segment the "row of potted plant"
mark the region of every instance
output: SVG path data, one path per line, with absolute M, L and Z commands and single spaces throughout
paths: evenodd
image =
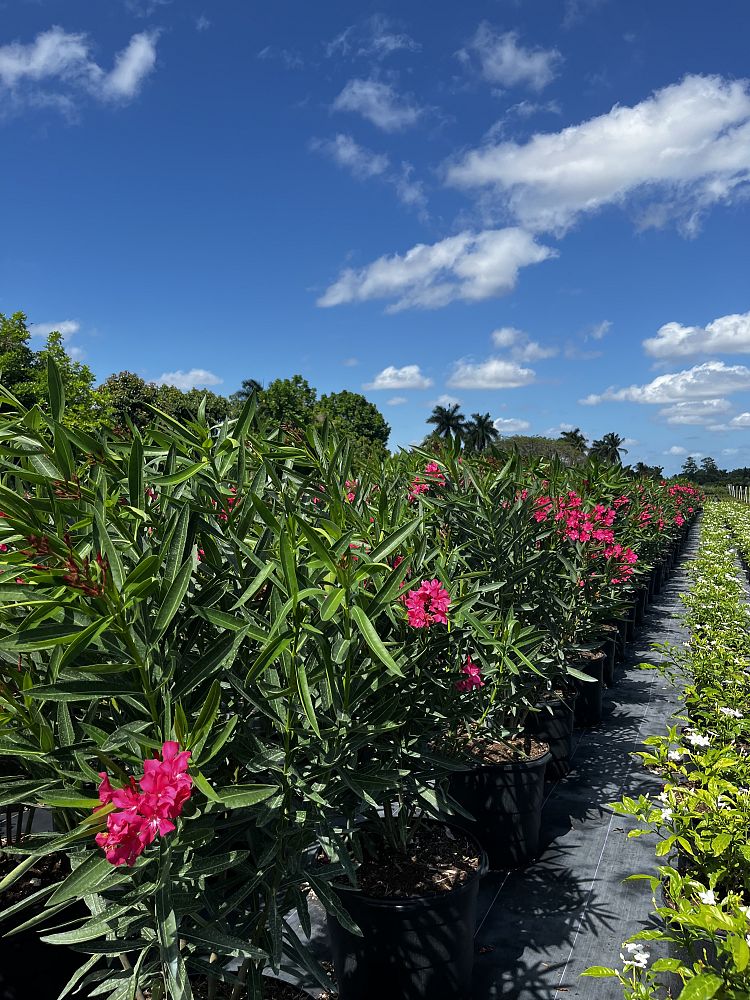
M 648 879 L 653 893 L 655 928 L 638 932 L 624 944 L 621 968 L 598 967 L 588 970 L 588 975 L 618 977 L 626 998 L 662 997 L 666 987 L 683 1000 L 712 997 L 735 1000 L 750 995 L 750 847 L 747 840 L 750 817 L 750 682 L 748 650 L 750 615 L 746 577 L 738 562 L 738 553 L 750 552 L 750 509 L 738 503 L 714 502 L 705 508 L 699 550 L 690 568 L 692 587 L 683 597 L 689 638 L 683 647 L 661 647 L 666 656 L 664 668 L 684 687 L 683 709 L 666 732 L 646 739 L 647 748 L 641 755 L 644 765 L 661 779 L 661 789 L 653 795 L 623 799 L 614 809 L 639 821 L 629 836 L 655 835 L 658 874 Z
M 25 407 L 0 389 L 0 804 L 6 811 L 0 861 L 0 916 L 16 938 L 29 933 L 80 957 L 80 966 L 56 990 L 142 1000 L 288 995 L 264 973 L 293 965 L 325 989 L 331 982 L 308 945 L 312 896 L 328 910 L 340 996 L 463 997 L 469 981 L 476 888 L 485 866 L 521 864 L 534 853 L 549 737 L 562 770 L 574 699 L 584 722 L 596 721 L 605 668 L 669 565 L 699 502 L 691 487 L 629 481 L 620 470 L 545 463 L 414 453 L 364 465 L 325 427 L 258 437 L 251 399 L 238 419 L 210 428 L 202 410 L 186 425 L 158 412 L 147 431 L 94 437 L 66 424 L 64 385 L 50 363 L 51 414 Z M 52 820 L 52 831 L 34 824 L 39 809 Z M 19 961 L 18 979 L 40 966 Z M 54 954 L 44 967 L 49 981 L 57 964 Z

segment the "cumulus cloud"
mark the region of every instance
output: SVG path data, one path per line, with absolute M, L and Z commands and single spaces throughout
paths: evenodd
M 615 105 L 609 112 L 554 133 L 536 134 L 525 144 L 509 141 L 489 144 L 471 151 L 448 168 L 447 183 L 463 189 L 487 189 L 496 197 L 502 209 L 531 231 L 565 231 L 580 216 L 640 195 L 659 205 L 659 211 L 642 217 L 642 225 L 663 225 L 677 214 L 694 231 L 703 210 L 716 202 L 728 202 L 747 187 L 750 176 L 750 84 L 746 81 L 730 81 L 717 76 L 690 75 L 678 83 L 662 88 L 634 107 Z
M 659 416 L 669 424 L 682 425 L 693 425 L 700 426 L 713 423 L 719 419 L 731 409 L 730 401 L 720 398 L 707 399 L 679 402 L 659 410 Z
M 446 407 L 450 407 L 454 405 L 458 406 L 461 405 L 461 400 L 456 397 L 449 394 L 442 394 L 435 399 L 429 402 L 428 404 L 431 408 L 438 405 Z
M 515 418 L 498 418 L 493 421 L 496 430 L 502 434 L 514 434 L 529 429 L 530 423 L 526 420 Z
M 650 404 L 677 403 L 684 400 L 706 399 L 745 390 L 750 388 L 750 369 L 741 365 L 727 366 L 722 362 L 708 362 L 683 371 L 661 375 L 648 384 L 618 389 L 611 387 L 601 394 L 592 394 L 579 402 L 588 405 L 593 405 L 606 401 L 625 401 Z
M 471 389 L 485 389 L 514 388 L 529 385 L 535 381 L 535 373 L 532 369 L 521 367 L 517 362 L 491 357 L 484 361 L 476 363 L 466 360 L 457 361 L 447 381 L 448 387 Z
M 382 130 L 389 132 L 397 132 L 414 125 L 424 113 L 424 109 L 414 102 L 413 98 L 398 94 L 393 85 L 378 80 L 357 78 L 349 81 L 335 100 L 333 106 L 333 110 L 357 113 Z
M 744 412 L 731 419 L 730 423 L 730 427 L 734 429 L 742 429 L 750 427 L 750 412 Z
M 357 25 L 351 25 L 341 32 L 325 46 L 326 55 L 330 58 L 335 56 L 381 60 L 399 51 L 420 51 L 421 45 L 408 35 L 398 29 L 392 20 L 382 14 L 376 14 Z
M 35 36 L 34 41 L 26 44 L 16 41 L 0 47 L 0 95 L 5 90 L 5 96 L 17 106 L 24 104 L 35 106 L 45 105 L 68 109 L 75 107 L 75 97 L 85 93 L 105 102 L 127 101 L 135 97 L 156 63 L 157 31 L 146 31 L 133 35 L 125 48 L 116 55 L 112 69 L 106 72 L 91 57 L 91 44 L 86 33 L 69 33 L 57 25 Z
M 530 362 L 549 358 L 558 354 L 558 348 L 554 346 L 544 346 L 531 339 L 528 334 L 514 327 L 504 327 L 494 330 L 491 336 L 495 346 L 502 348 L 508 348 L 511 356 L 514 360 L 522 362 Z
M 677 357 L 685 357 L 698 354 L 733 354 L 750 353 L 750 312 L 743 314 L 733 314 L 717 318 L 704 326 L 684 326 L 676 322 L 667 323 L 658 330 L 656 336 L 645 340 L 642 345 L 647 354 L 658 359 Z
M 388 169 L 390 162 L 387 155 L 376 153 L 358 144 L 351 136 L 340 133 L 332 139 L 313 139 L 310 144 L 311 148 L 328 156 L 338 165 L 348 170 L 357 178 L 366 179 L 381 175 Z
M 423 375 L 418 365 L 407 365 L 400 368 L 393 366 L 388 366 L 375 376 L 372 382 L 365 385 L 364 389 L 377 390 L 424 389 L 430 387 L 433 383 L 431 379 Z
M 681 446 L 673 445 L 663 453 L 666 455 L 671 455 L 675 456 L 687 454 L 686 449 Z
M 504 87 L 527 86 L 536 91 L 540 91 L 550 83 L 557 74 L 562 58 L 557 49 L 527 48 L 522 45 L 517 31 L 496 32 L 486 20 L 480 24 L 472 40 L 458 55 L 461 61 L 470 65 L 476 63 L 483 78 L 489 82 Z
M 80 327 L 80 323 L 75 320 L 65 320 L 55 323 L 30 323 L 28 328 L 32 337 L 46 338 L 51 332 L 58 332 L 64 337 L 70 337 L 79 331 Z
M 165 372 L 155 380 L 157 384 L 169 385 L 185 391 L 195 388 L 211 387 L 221 384 L 223 380 L 213 373 L 204 369 L 194 368 L 187 371 L 178 370 L 173 372 Z
M 505 294 L 515 288 L 520 268 L 557 256 L 556 251 L 537 242 L 531 235 L 520 229 L 509 228 L 476 233 L 464 232 L 432 244 L 418 244 L 402 255 L 384 256 L 359 270 L 347 267 L 318 300 L 318 305 L 324 307 L 376 299 L 395 299 L 387 311 L 394 312 L 407 308 L 439 308 L 455 300 L 479 301 Z

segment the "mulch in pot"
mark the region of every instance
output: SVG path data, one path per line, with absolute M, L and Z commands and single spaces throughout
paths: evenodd
M 62 852 L 42 857 L 1 895 L 3 909 L 21 902 L 44 887 L 53 885 L 61 881 L 70 871 L 69 861 Z M 0 881 L 24 860 L 18 855 L 9 855 L 0 859 Z M 28 914 L 19 915 L 19 923 L 28 919 Z
M 476 842 L 460 830 L 439 823 L 429 822 L 419 826 L 411 839 L 405 852 L 396 852 L 391 845 L 383 841 L 368 844 L 368 853 L 357 871 L 357 883 L 363 893 L 373 898 L 410 898 L 447 892 L 467 883 L 481 867 Z
M 522 736 L 516 736 L 504 741 L 474 737 L 459 744 L 460 749 L 464 751 L 473 763 L 480 765 L 502 764 L 528 760 L 532 761 L 540 759 L 547 753 L 549 748 L 547 744 L 532 737 Z

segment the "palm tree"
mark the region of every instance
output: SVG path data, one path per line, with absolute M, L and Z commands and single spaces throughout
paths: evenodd
M 430 417 L 426 418 L 428 423 L 436 425 L 436 432 L 439 437 L 447 439 L 452 437 L 462 441 L 466 431 L 466 422 L 458 403 L 447 406 L 436 404 Z
M 495 426 L 489 412 L 483 414 L 473 413 L 471 421 L 466 424 L 465 431 L 465 436 L 468 447 L 475 451 L 480 452 L 484 451 L 499 438 L 499 432 Z
M 578 453 L 585 454 L 587 449 L 587 440 L 585 436 L 577 426 L 575 429 L 563 431 L 559 436 L 560 441 L 564 441 L 573 447 Z
M 263 391 L 263 387 L 260 382 L 252 378 L 248 379 L 244 379 L 239 390 L 233 395 L 242 402 L 244 402 L 252 396 L 257 394 Z
M 614 432 L 611 432 L 604 435 L 601 439 L 595 440 L 592 444 L 590 451 L 591 456 L 612 464 L 621 464 L 621 454 L 627 454 L 627 449 L 623 448 L 624 439 Z

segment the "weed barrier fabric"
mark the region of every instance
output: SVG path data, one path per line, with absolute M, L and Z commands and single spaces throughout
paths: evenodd
M 676 571 L 650 607 L 623 664 L 616 670 L 616 686 L 604 694 L 604 716 L 601 725 L 575 732 L 570 775 L 549 786 L 543 814 L 541 858 L 523 871 L 488 875 L 482 888 L 472 1000 L 565 1000 L 623 1000 L 619 982 L 579 976 L 590 965 L 618 965 L 623 940 L 651 925 L 651 893 L 643 881 L 623 882 L 632 873 L 650 874 L 655 868 L 653 838 L 627 838 L 627 831 L 636 825 L 629 818 L 616 816 L 607 806 L 624 795 L 637 796 L 660 782 L 631 757 L 647 736 L 664 730 L 679 707 L 679 690 L 656 671 L 639 670 L 637 663 L 659 661 L 651 647 L 654 642 L 683 643 L 688 636 L 677 618 L 684 610 L 679 595 L 690 586 L 684 567 L 697 549 L 700 526 L 694 525 Z

